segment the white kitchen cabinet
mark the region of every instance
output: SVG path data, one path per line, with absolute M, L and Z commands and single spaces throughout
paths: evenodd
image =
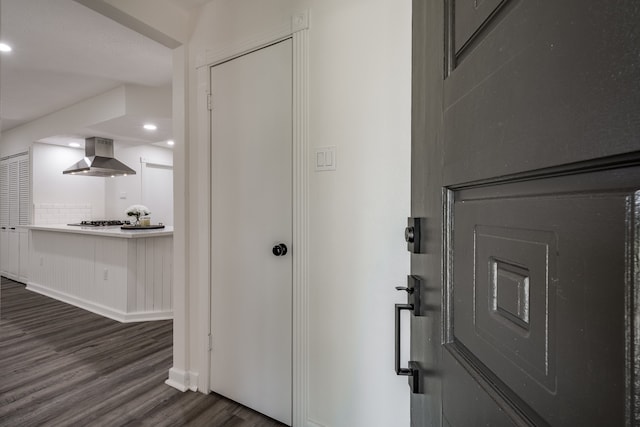
M 0 273 L 5 274 L 9 267 L 9 229 L 2 229 L 0 232 Z
M 4 276 L 20 282 L 25 283 L 28 279 L 29 255 L 29 245 L 28 230 L 17 227 L 0 230 L 0 273 Z
M 15 280 L 26 283 L 28 276 L 28 232 L 19 226 L 29 225 L 31 220 L 31 181 L 30 160 L 28 152 L 16 155 L 10 156 L 0 159 L 0 274 Z
M 31 267 L 27 289 L 77 306 L 121 322 L 131 322 L 172 319 L 173 235 L 172 226 L 159 230 L 129 231 L 118 228 L 100 227 L 96 229 L 59 225 L 35 225 L 29 227 L 32 244 L 30 250 Z
M 8 253 L 8 260 L 6 273 L 12 278 L 17 279 L 19 268 L 19 256 L 20 252 L 19 247 L 20 240 L 19 238 L 19 234 L 16 229 L 12 227 L 12 228 L 8 233 L 8 246 L 9 250 Z
M 29 234 L 28 230 L 24 229 L 19 229 L 17 234 L 19 235 L 19 251 L 18 260 L 19 258 L 18 267 L 18 281 L 26 284 L 29 276 L 29 261 L 30 263 L 29 254 Z

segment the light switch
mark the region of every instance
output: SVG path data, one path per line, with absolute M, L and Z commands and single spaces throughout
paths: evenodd
M 328 168 L 329 167 L 333 166 L 333 154 L 331 151 L 327 151 L 325 154 L 325 164 Z
M 315 161 L 315 171 L 336 171 L 336 146 L 328 146 L 326 147 L 318 147 L 315 151 L 316 156 Z

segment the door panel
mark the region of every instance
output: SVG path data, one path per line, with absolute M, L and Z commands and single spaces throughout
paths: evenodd
M 412 273 L 433 289 L 441 291 L 443 329 L 434 318 L 412 318 L 411 359 L 423 367 L 425 394 L 411 396 L 412 425 L 554 425 L 634 425 L 640 422 L 636 373 L 640 372 L 636 320 L 638 316 L 638 225 L 637 192 L 640 187 L 640 96 L 638 57 L 640 7 L 633 1 L 601 2 L 534 2 L 517 0 L 424 2 L 413 1 L 412 217 L 424 217 L 429 229 L 426 254 L 412 254 Z
M 291 424 L 292 341 L 292 256 L 296 253 L 292 246 L 292 42 L 287 40 L 212 68 L 212 191 L 211 328 L 212 340 L 210 385 L 212 390 L 287 424 Z M 289 247 L 284 256 L 275 256 L 271 249 L 280 242 Z
M 458 55 L 466 44 L 471 42 L 474 36 L 478 34 L 483 26 L 487 25 L 491 17 L 502 4 L 506 2 L 505 0 L 459 0 L 454 3 L 455 29 L 455 51 Z
M 525 407 L 516 408 L 539 425 L 623 425 L 625 412 L 625 317 L 629 315 L 625 293 L 629 263 L 626 251 L 631 243 L 628 224 L 636 220 L 628 212 L 635 195 L 627 189 L 640 183 L 640 172 L 634 168 L 590 173 L 501 185 L 499 197 L 491 186 L 450 192 L 452 250 L 449 306 L 445 307 L 449 328 L 449 351 L 461 353 L 480 371 L 486 371 L 497 377 L 501 384 L 493 386 L 495 392 L 526 402 Z M 602 182 L 614 175 L 618 181 L 615 187 L 602 188 Z
M 443 425 L 450 426 L 489 426 L 493 427 L 510 426 L 514 424 L 513 418 L 494 401 L 495 395 L 491 395 L 484 390 L 477 378 L 472 377 L 469 372 L 453 357 L 449 354 L 445 354 L 443 360 L 443 368 L 447 373 L 448 386 L 443 391 Z M 472 409 L 461 410 L 459 402 L 467 402 Z M 422 424 L 428 427 L 429 424 Z M 528 425 L 524 423 L 520 425 Z
M 590 2 L 588 9 L 583 1 L 539 2 L 509 0 L 493 19 L 497 21 L 462 57 L 452 55 L 452 70 L 444 81 L 445 182 L 452 185 L 628 152 L 637 150 L 636 128 L 640 123 L 637 113 L 640 88 L 638 84 L 637 49 L 640 38 L 634 28 L 640 16 L 637 3 L 620 1 L 613 7 L 610 2 Z

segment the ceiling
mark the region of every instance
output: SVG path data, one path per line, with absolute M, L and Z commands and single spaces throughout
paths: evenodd
M 0 40 L 12 45 L 13 51 L 0 57 L 0 115 L 2 132 L 125 84 L 130 84 L 164 88 L 171 83 L 172 69 L 172 53 L 170 49 L 72 0 L 0 0 Z M 164 119 L 165 125 L 153 134 L 140 132 L 130 118 L 124 117 L 122 122 L 115 121 L 112 125 L 115 137 L 126 138 L 128 132 L 133 132 L 132 140 L 149 143 L 165 140 L 171 137 L 170 120 Z M 50 135 L 53 140 L 91 136 L 92 128 L 70 129 L 68 135 Z M 198 7 L 208 0 L 170 0 L 175 4 L 186 9 Z M 96 136 L 110 137 L 111 127 L 104 123 L 95 130 Z

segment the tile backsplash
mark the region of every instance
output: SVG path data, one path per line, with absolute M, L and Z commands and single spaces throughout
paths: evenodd
M 34 219 L 33 223 L 36 225 L 77 223 L 83 220 L 88 220 L 92 219 L 92 209 L 91 204 L 87 203 L 72 204 L 60 203 L 34 203 Z

